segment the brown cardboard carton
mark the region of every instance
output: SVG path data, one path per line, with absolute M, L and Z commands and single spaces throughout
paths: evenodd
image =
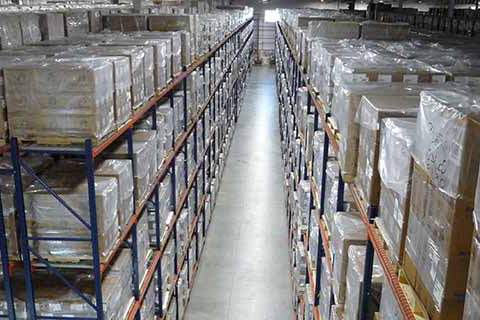
M 355 182 L 359 189 L 362 199 L 369 205 L 378 206 L 380 191 L 380 174 L 378 169 L 381 129 L 381 120 L 387 118 L 403 118 L 410 117 L 415 118 L 418 111 L 420 99 L 414 96 L 385 96 L 365 95 L 361 99 L 356 119 L 360 126 L 359 135 L 359 145 L 357 171 Z
M 424 170 L 416 163 L 413 172 L 409 222 L 408 226 L 406 246 L 406 253 L 403 264 L 406 274 L 426 308 L 431 318 L 435 320 L 452 319 L 457 319 L 461 317 L 463 310 L 473 230 L 472 217 L 473 206 L 464 200 L 452 197 L 434 185 Z

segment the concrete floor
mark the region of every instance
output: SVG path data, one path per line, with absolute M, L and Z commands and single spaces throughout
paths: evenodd
M 289 266 L 289 250 L 287 238 L 287 226 L 284 206 L 285 196 L 283 186 L 276 97 L 274 68 L 254 67 L 249 79 L 243 109 L 239 118 L 212 222 L 187 311 L 185 320 L 293 320 L 292 294 Z

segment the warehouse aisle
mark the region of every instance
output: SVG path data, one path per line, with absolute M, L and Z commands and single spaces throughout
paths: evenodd
M 285 201 L 279 137 L 277 105 L 274 68 L 254 67 L 248 81 L 244 106 L 240 116 L 225 170 L 225 174 L 221 187 L 203 255 L 186 314 L 186 320 L 250 320 L 293 319 L 289 262 L 289 250 L 287 238 L 287 226 L 284 205 Z

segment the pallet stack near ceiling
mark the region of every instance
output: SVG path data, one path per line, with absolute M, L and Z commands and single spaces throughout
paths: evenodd
M 478 88 L 479 75 L 474 64 L 466 63 L 460 68 L 453 68 L 447 61 L 478 56 L 478 47 L 458 39 L 439 43 L 406 42 L 405 25 L 384 24 L 371 22 L 359 23 L 342 15 L 326 12 L 296 11 L 283 11 L 283 18 L 278 25 L 276 44 L 277 81 L 282 149 L 288 195 L 287 207 L 292 254 L 292 269 L 297 317 L 308 319 L 460 319 L 473 319 L 478 315 L 477 255 L 476 236 L 472 240 L 474 195 L 480 159 L 468 141 L 478 136 L 477 120 L 480 114 L 475 93 Z M 389 28 L 398 40 L 386 39 L 381 27 Z M 316 20 L 307 29 L 298 26 L 307 19 Z M 455 154 L 458 161 L 445 159 Z M 404 50 L 409 46 L 416 47 L 414 51 Z M 449 216 L 453 224 L 441 216 Z
M 18 61 L 2 70 L 6 78 L 7 102 L 15 94 L 29 96 L 23 103 L 54 93 L 56 97 L 70 97 L 71 106 L 79 108 L 81 100 L 72 98 L 90 74 L 103 91 L 95 89 L 101 98 L 97 103 L 112 112 L 94 114 L 84 118 L 94 122 L 98 117 L 105 120 L 102 125 L 90 123 L 94 131 L 68 131 L 69 124 L 51 120 L 57 131 L 45 129 L 39 136 L 15 136 L 16 132 L 34 132 L 34 125 L 20 130 L 10 123 L 10 142 L 2 156 L 2 217 L 0 225 L 2 267 L 1 316 L 10 319 L 73 318 L 92 319 L 179 319 L 183 317 L 198 266 L 241 104 L 252 55 L 252 34 L 251 11 L 247 9 L 240 20 L 230 20 L 225 38 L 212 40 L 211 47 L 177 72 L 171 54 L 163 58 L 165 41 L 152 39 L 142 43 L 127 34 L 106 58 L 91 52 L 100 49 L 87 46 L 72 56 L 63 56 L 41 65 L 34 61 Z M 145 100 L 131 104 L 130 116 L 116 123 L 120 102 L 120 76 L 138 76 L 135 82 Z M 34 69 L 34 80 L 49 73 L 55 78 L 29 91 L 9 92 L 17 76 Z M 73 112 L 69 118 L 78 129 L 89 125 Z M 169 71 L 164 87 L 154 85 L 159 74 Z M 164 32 L 167 44 L 173 49 L 173 38 L 177 32 Z M 142 67 L 142 73 L 132 73 L 136 56 Z M 127 97 L 133 97 L 134 82 L 129 80 Z M 39 117 L 34 112 L 14 115 L 21 117 Z M 59 101 L 49 100 L 58 107 L 63 107 Z M 11 100 L 10 105 L 15 106 L 21 101 Z M 75 82 L 67 78 L 77 73 Z M 120 73 L 122 60 L 126 73 Z M 90 36 L 98 41 L 102 34 Z M 155 62 L 145 59 L 149 53 Z M 147 94 L 147 88 L 152 88 L 151 96 Z M 56 81 L 63 76 L 64 83 Z

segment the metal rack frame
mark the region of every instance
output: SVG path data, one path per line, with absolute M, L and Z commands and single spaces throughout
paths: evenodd
M 394 297 L 400 308 L 403 318 L 407 320 L 415 320 L 414 314 L 401 287 L 391 260 L 383 245 L 383 241 L 375 229 L 373 220 L 377 215 L 377 207 L 367 205 L 361 200 L 357 186 L 353 183 L 345 183 L 340 172 L 339 177 L 337 205 L 337 211 L 342 211 L 343 207 L 345 186 L 349 188 L 353 196 L 355 204 L 367 229 L 368 237 L 365 260 L 365 264 L 360 311 L 360 319 L 365 320 L 371 296 L 371 285 L 373 269 L 373 261 L 376 253 L 381 265 L 387 281 L 392 289 Z M 314 131 L 321 130 L 325 133 L 324 141 L 323 168 L 321 186 L 321 192 L 319 201 L 320 217 L 323 215 L 325 204 L 326 165 L 330 147 L 338 156 L 339 144 L 333 131 L 328 125 L 330 114 L 326 113 L 324 105 L 312 88 L 291 44 L 282 29 L 281 25 L 277 23 L 276 52 L 282 52 L 280 59 L 281 66 L 277 66 L 277 70 L 285 74 L 291 71 L 292 79 L 291 83 L 287 80 L 287 94 L 295 102 L 297 89 L 303 86 L 308 88 L 308 97 L 307 106 L 309 114 L 314 114 Z M 317 264 L 314 280 L 309 274 L 313 274 L 307 254 L 307 271 L 306 283 L 311 283 L 314 291 L 314 319 L 318 320 L 322 318 L 318 311 L 319 297 L 320 290 L 321 258 L 327 256 L 329 270 L 333 272 L 333 264 L 329 255 L 330 245 L 325 227 L 320 218 L 319 225 L 319 249 L 317 253 Z M 319 189 L 311 179 L 312 185 L 310 196 L 312 200 Z M 295 134 L 302 142 L 302 138 L 299 134 L 297 122 L 294 118 Z M 313 201 L 310 202 L 309 219 L 312 217 Z M 281 85 L 277 78 L 277 90 L 281 93 Z M 282 61 L 286 48 L 288 61 Z M 279 99 L 280 104 L 285 104 L 285 100 Z M 307 232 L 306 239 L 311 235 Z M 318 160 L 313 158 L 312 163 Z M 289 222 L 291 217 L 289 213 Z
M 83 146 L 67 148 L 26 145 L 19 145 L 17 138 L 11 138 L 9 147 L 1 149 L 2 153 L 10 149 L 13 170 L 0 173 L 13 175 L 15 183 L 15 206 L 19 220 L 22 263 L 27 292 L 27 309 L 28 319 L 104 319 L 102 298 L 102 278 L 124 246 L 131 248 L 133 268 L 133 295 L 135 302 L 128 315 L 128 319 L 140 319 L 140 308 L 153 279 L 154 273 L 157 272 L 159 290 L 161 290 L 161 270 L 159 262 L 169 241 L 177 242 L 177 221 L 183 208 L 188 205 L 188 196 L 193 189 L 196 194 L 192 206 L 196 207 L 193 232 L 189 234 L 188 245 L 194 237 L 198 241 L 197 223 L 201 214 L 205 218 L 205 202 L 207 191 L 207 177 L 212 177 L 204 161 L 207 154 L 210 166 L 211 161 L 218 162 L 215 144 L 218 126 L 211 130 L 210 138 L 205 136 L 206 121 L 205 112 L 210 112 L 212 124 L 216 122 L 216 109 L 225 108 L 236 117 L 229 119 L 228 125 L 233 126 L 238 112 L 238 101 L 233 102 L 233 97 L 239 99 L 242 86 L 238 78 L 234 82 L 232 98 L 224 102 L 217 101 L 215 96 L 231 72 L 233 65 L 247 47 L 250 62 L 252 48 L 250 41 L 253 31 L 249 30 L 245 38 L 241 37 L 254 20 L 250 19 L 238 27 L 204 56 L 182 71 L 168 86 L 138 109 L 128 122 L 107 139 L 94 147 L 90 139 L 85 140 Z M 109 256 L 101 263 L 98 242 L 94 169 L 95 161 L 110 145 L 124 137 L 128 146 L 128 159 L 133 160 L 133 132 L 134 124 L 146 116 L 152 117 L 152 129 L 156 130 L 156 108 L 163 99 L 168 97 L 172 108 L 174 101 L 173 92 L 179 85 L 183 85 L 183 108 L 184 116 L 183 131 L 178 133 L 173 130 L 172 149 L 157 172 L 154 182 L 150 187 L 147 197 L 138 204 L 134 196 L 134 211 Z M 89 205 L 90 222 L 86 221 L 77 213 L 21 159 L 27 153 L 47 153 L 53 155 L 78 157 L 85 160 Z M 21 170 L 32 177 L 74 217 L 74 221 L 82 224 L 90 231 L 91 237 L 86 238 L 70 237 L 39 237 L 29 236 L 25 213 Z M 95 302 L 92 301 L 63 277 L 61 271 L 33 249 L 28 243 L 33 240 L 38 241 L 75 241 L 90 242 L 92 246 L 92 270 L 94 278 Z M 31 256 L 35 257 L 46 269 L 53 273 L 67 286 L 94 309 L 97 314 L 96 318 L 36 316 L 35 295 L 33 285 Z M 205 67 L 215 65 L 215 57 L 229 44 L 233 44 L 235 55 L 227 60 L 226 50 L 220 78 L 211 77 L 215 82 L 213 88 L 204 84 L 205 102 L 193 116 L 190 125 L 187 121 L 187 78 L 193 71 L 200 70 L 205 76 Z M 140 284 L 137 253 L 137 223 L 142 216 L 147 203 L 152 197 L 155 210 L 156 247 L 153 261 L 146 272 L 145 280 Z M 12 266 L 9 262 L 2 208 L 0 200 L 0 249 L 4 279 L 3 280 L 9 315 L 0 315 L 0 318 L 16 319 L 12 287 L 9 275 Z M 170 204 L 176 215 L 166 230 L 166 239 L 162 245 L 160 239 L 159 185 L 169 174 L 171 181 L 171 191 Z M 181 153 L 187 154 L 187 139 L 194 135 L 194 154 L 196 168 L 189 168 L 187 161 L 184 161 L 184 172 L 185 188 L 179 198 L 176 200 L 176 157 Z M 187 257 L 188 250 L 180 260 L 175 249 L 175 287 L 179 277 L 178 267 L 182 267 Z M 203 152 L 199 158 L 197 139 L 197 123 L 203 127 Z M 203 176 L 202 196 L 199 204 L 197 198 L 199 187 L 197 183 L 197 177 L 200 172 Z M 158 318 L 163 318 L 162 309 L 162 294 L 158 294 L 159 311 Z M 246 77 L 249 63 L 242 70 L 242 77 Z M 205 223 L 201 234 L 206 235 Z M 197 245 L 197 260 L 199 254 Z

